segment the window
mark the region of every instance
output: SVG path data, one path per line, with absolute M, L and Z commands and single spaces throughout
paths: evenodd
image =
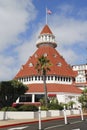
M 45 76 L 45 80 L 47 80 L 47 76 Z
M 44 57 L 47 57 L 47 53 L 44 53 Z
M 66 81 L 68 81 L 68 77 L 66 77 Z
M 57 56 L 57 54 L 54 54 L 53 57 L 56 58 Z
M 43 80 L 43 76 L 41 76 L 41 80 Z
M 33 75 L 32 77 L 32 82 L 33 80 Z
M 36 59 L 38 57 L 36 53 L 35 56 Z
M 58 64 L 57 62 L 57 66 L 61 67 L 62 65 L 63 64 L 59 62 Z
M 21 78 L 21 82 L 23 82 L 23 78 Z
M 29 63 L 29 67 L 32 67 L 34 65 L 31 63 Z
M 53 80 L 53 76 L 51 76 L 51 80 Z
M 29 81 L 31 81 L 31 77 L 29 77 Z
M 72 78 L 69 78 L 69 83 L 71 79 Z
M 40 76 L 38 76 L 38 80 L 40 80 Z
M 61 76 L 61 82 L 63 78 Z
M 60 77 L 58 77 L 58 82 L 60 79 Z
M 27 94 L 25 95 L 21 95 L 19 98 L 19 102 L 32 102 L 32 95 L 31 94 Z
M 65 77 L 63 78 L 64 80 L 65 82 Z
M 35 76 L 35 80 L 37 80 L 37 76 Z
M 44 94 L 36 94 L 35 97 L 35 102 L 39 102 L 41 98 L 42 99 L 44 96 Z
M 57 80 L 57 76 L 55 76 L 55 80 Z
M 26 78 L 24 78 L 24 82 L 26 82 Z
M 48 76 L 48 80 L 50 80 L 50 76 Z
M 28 76 L 26 80 L 28 81 Z

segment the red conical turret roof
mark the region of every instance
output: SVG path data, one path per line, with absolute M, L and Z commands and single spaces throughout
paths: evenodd
M 52 32 L 49 27 L 48 25 L 45 25 L 40 34 L 52 34 Z

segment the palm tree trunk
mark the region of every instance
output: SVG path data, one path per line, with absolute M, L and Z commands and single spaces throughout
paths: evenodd
M 46 108 L 48 108 L 48 104 L 47 93 L 46 80 L 46 76 L 44 74 L 43 77 L 44 88 L 45 100 L 45 104 Z

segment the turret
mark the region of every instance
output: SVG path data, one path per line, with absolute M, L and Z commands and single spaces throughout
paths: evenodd
M 40 34 L 36 43 L 36 45 L 39 49 L 40 46 L 47 45 L 52 46 L 54 48 L 58 47 L 57 46 L 56 42 L 55 41 L 55 37 L 50 29 L 48 25 L 45 25 Z

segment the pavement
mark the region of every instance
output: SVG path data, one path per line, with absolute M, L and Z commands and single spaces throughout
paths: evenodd
M 2 128 L 12 126 L 20 125 L 24 124 L 37 123 L 38 121 L 38 119 L 10 119 L 6 120 L 0 120 L 0 128 Z M 65 117 L 60 117 L 56 116 L 58 117 L 51 117 L 41 118 L 41 121 L 46 121 L 59 119 L 63 119 Z
M 0 128 L 4 128 L 7 127 L 20 125 L 25 124 L 37 123 L 38 121 L 38 119 L 10 119 L 6 120 L 0 120 Z M 51 117 L 41 118 L 42 123 L 43 121 L 56 120 L 62 120 L 65 118 L 62 116 L 60 117 L 58 116 L 54 117 Z M 72 115 L 68 116 L 68 118 L 73 118 L 81 116 L 79 115 Z M 87 116 L 87 112 L 86 114 L 83 115 L 86 116 Z

